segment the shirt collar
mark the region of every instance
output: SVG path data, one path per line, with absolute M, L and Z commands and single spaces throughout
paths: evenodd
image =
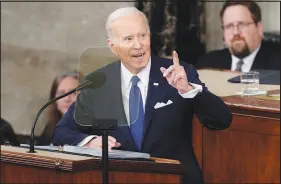
M 149 80 L 149 76 L 151 65 L 151 58 L 150 56 L 149 61 L 146 67 L 141 70 L 137 75 L 142 83 L 143 83 L 146 88 L 148 85 Z M 123 64 L 121 60 L 121 75 L 123 83 L 126 88 L 128 88 L 130 87 L 131 79 L 134 74 L 132 74 Z

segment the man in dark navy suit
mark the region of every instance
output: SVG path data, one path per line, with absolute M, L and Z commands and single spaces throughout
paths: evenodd
M 148 153 L 152 156 L 179 160 L 189 171 L 183 178 L 183 183 L 203 183 L 201 171 L 193 152 L 192 143 L 192 120 L 195 113 L 203 125 L 211 129 L 220 130 L 227 128 L 231 125 L 232 116 L 227 107 L 221 99 L 210 92 L 198 78 L 198 74 L 193 66 L 184 62 L 179 61 L 177 53 L 173 51 L 173 59 L 166 59 L 151 55 L 150 50 L 150 36 L 149 25 L 147 19 L 143 13 L 133 7 L 119 9 L 113 12 L 108 18 L 106 25 L 108 36 L 108 44 L 112 52 L 121 59 L 96 71 L 105 73 L 107 79 L 104 85 L 97 89 L 92 89 L 82 90 L 75 103 L 71 105 L 68 111 L 59 123 L 58 123 L 53 136 L 53 144 L 58 145 L 62 145 L 66 144 L 71 145 L 83 146 L 91 148 L 100 148 L 102 145 L 102 140 L 99 132 L 94 132 L 81 126 L 87 121 L 91 122 L 94 119 L 110 118 L 118 120 L 119 126 L 117 130 L 110 131 L 108 141 L 109 149 L 118 149 L 143 152 Z
M 280 56 L 280 43 L 273 43 L 264 40 L 261 10 L 257 3 L 253 1 L 246 1 L 228 0 L 223 6 L 220 14 L 223 31 L 223 35 L 226 48 L 219 50 L 212 51 L 200 58 L 196 64 L 196 69 L 207 68 L 212 68 L 223 69 L 246 72 L 257 69 L 274 70 L 280 70 L 280 65 L 281 61 Z

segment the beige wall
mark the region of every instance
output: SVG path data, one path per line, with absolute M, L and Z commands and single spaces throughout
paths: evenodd
M 209 2 L 205 2 L 206 28 L 206 47 L 207 51 L 223 48 L 223 35 L 221 27 L 220 19 L 219 14 L 221 8 L 224 2 L 213 2 L 207 1 Z M 264 29 L 264 31 L 279 31 L 280 33 L 280 2 L 273 2 L 267 1 L 269 2 L 258 2 L 258 3 L 261 8 L 262 14 L 262 18 Z
M 83 60 L 82 64 L 89 70 L 94 70 L 103 65 L 115 59 L 114 55 L 110 51 L 107 46 L 104 24 L 109 13 L 120 7 L 134 5 L 133 2 L 30 2 L 2 2 L 1 5 L 1 117 L 9 121 L 15 129 L 16 133 L 25 134 L 30 134 L 31 125 L 35 116 L 39 109 L 48 99 L 51 83 L 54 77 L 61 72 L 79 68 L 79 55 L 85 51 L 90 57 L 81 56 Z M 41 117 L 35 134 L 39 135 L 46 123 L 44 116 Z M 90 63 L 85 62 L 85 58 L 90 59 Z M 93 49 L 85 50 L 89 47 Z

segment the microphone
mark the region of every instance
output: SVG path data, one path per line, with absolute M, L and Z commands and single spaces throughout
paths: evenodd
M 87 75 L 83 81 L 79 86 L 72 90 L 66 93 L 55 98 L 54 98 L 48 102 L 42 107 L 40 109 L 36 116 L 36 117 L 32 125 L 31 133 L 30 138 L 30 146 L 29 153 L 35 153 L 34 148 L 34 137 L 35 127 L 38 119 L 40 115 L 46 107 L 47 107 L 52 103 L 58 100 L 75 92 L 85 89 L 95 89 L 100 87 L 105 83 L 106 79 L 106 77 L 104 73 L 102 72 L 92 72 L 91 74 Z

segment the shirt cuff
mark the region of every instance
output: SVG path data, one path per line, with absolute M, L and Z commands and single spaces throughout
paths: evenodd
M 183 98 L 193 98 L 200 92 L 202 92 L 202 85 L 195 84 L 193 83 L 188 83 L 194 87 L 194 89 L 189 91 L 189 92 L 183 94 L 179 93 Z
M 76 145 L 78 146 L 82 146 L 86 145 L 89 141 L 98 136 L 94 135 L 91 135 L 89 136 L 88 136 L 81 141 L 81 142 Z

